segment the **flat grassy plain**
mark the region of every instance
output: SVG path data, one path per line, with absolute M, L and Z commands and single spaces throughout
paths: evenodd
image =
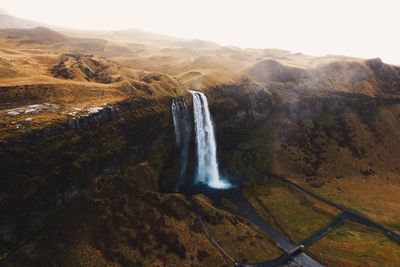
M 347 223 L 335 229 L 320 240 L 309 247 L 307 251 L 320 262 L 329 266 L 400 266 L 400 253 L 399 244 L 389 239 L 389 238 L 374 230 L 354 223 Z
M 256 185 L 252 188 L 246 188 L 244 192 L 245 195 L 261 216 L 277 229 L 287 236 L 295 245 L 306 239 L 311 235 L 326 225 L 340 213 L 337 209 L 319 202 L 312 198 L 296 191 L 277 181 L 270 182 Z
M 309 196 L 290 188 L 284 183 L 271 179 L 270 181 L 256 185 L 252 188 L 246 188 L 244 193 L 260 215 L 278 230 L 287 236 L 293 243 L 300 243 L 312 234 L 329 223 L 335 216 L 339 215 L 339 210 L 331 206 L 324 204 Z M 340 224 L 325 236 L 318 240 L 310 246 L 306 248 L 306 252 L 321 263 L 330 266 L 399 266 L 400 258 L 400 244 L 399 244 L 376 230 L 356 223 L 346 221 Z M 384 225 L 395 232 L 397 228 L 392 225 Z M 368 209 L 376 214 L 377 206 L 373 206 Z M 361 213 L 368 215 L 365 211 L 369 208 L 363 208 Z M 349 205 L 353 207 L 358 205 Z

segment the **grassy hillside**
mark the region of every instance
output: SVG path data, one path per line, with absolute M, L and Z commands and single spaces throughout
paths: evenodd
M 50 29 L 42 27 L 27 28 L 19 24 L 20 29 L 0 29 L 0 165 L 3 176 L 0 181 L 0 240 L 1 266 L 230 266 L 202 231 L 193 204 L 181 194 L 169 194 L 176 185 L 179 169 L 179 150 L 175 147 L 170 105 L 174 97 L 189 95 L 187 89 L 203 90 L 207 95 L 216 130 L 221 171 L 236 181 L 258 214 L 296 245 L 336 217 L 339 211 L 269 178 L 265 173 L 277 174 L 400 233 L 400 206 L 396 198 L 400 193 L 400 163 L 397 155 L 400 150 L 400 68 L 383 63 L 380 59 L 357 59 L 337 56 L 315 57 L 274 49 L 241 49 L 198 40 L 187 40 L 133 30 L 117 32 L 98 32 Z M 311 246 L 306 252 L 327 266 L 388 265 L 399 261 L 399 246 L 368 227 L 345 223 Z M 215 208 L 205 196 L 195 196 L 203 210 L 206 229 L 235 260 L 256 262 L 275 258 L 283 254 L 269 238 L 248 221 Z M 0 28 L 9 23 L 0 16 Z
M 96 177 L 89 189 L 80 192 L 72 201 L 62 207 L 41 232 L 39 236 L 8 257 L 3 266 L 42 266 L 44 263 L 49 266 L 159 266 L 167 265 L 200 266 L 206 262 L 215 266 L 229 266 L 221 255 L 208 241 L 199 228 L 197 220 L 188 202 L 178 195 L 161 195 L 154 192 L 147 192 L 138 188 L 131 181 L 118 177 L 108 176 Z

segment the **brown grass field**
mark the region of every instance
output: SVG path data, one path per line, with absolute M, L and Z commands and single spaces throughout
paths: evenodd
M 13 20 L 0 22 L 0 151 L 12 171 L 1 183 L 10 191 L 0 192 L 0 207 L 10 212 L 9 203 L 19 203 L 26 213 L 28 208 L 19 202 L 23 199 L 44 205 L 51 201 L 41 199 L 47 194 L 60 194 L 72 180 L 86 186 L 68 202 L 59 205 L 45 226 L 33 238 L 24 232 L 22 240 L 29 239 L 0 265 L 11 266 L 73 266 L 230 266 L 203 233 L 192 205 L 182 194 L 159 193 L 161 187 L 174 179 L 171 174 L 178 165 L 171 157 L 176 154 L 173 144 L 165 143 L 174 139 L 170 111 L 170 99 L 188 94 L 188 89 L 204 90 L 209 96 L 221 149 L 219 155 L 223 169 L 244 179 L 242 192 L 262 217 L 296 244 L 322 228 L 338 215 L 339 211 L 289 187 L 283 183 L 266 178 L 258 170 L 282 176 L 336 203 L 344 206 L 400 234 L 400 164 L 398 154 L 400 150 L 400 105 L 399 99 L 400 69 L 376 59 L 369 60 L 339 56 L 314 57 L 277 49 L 242 49 L 199 40 L 187 40 L 135 30 L 114 32 L 86 31 L 40 27 L 17 28 L 34 22 Z M 326 266 L 400 266 L 400 246 L 372 229 L 351 223 L 345 223 L 311 246 L 306 252 Z M 196 199 L 206 214 L 204 219 L 207 230 L 234 259 L 247 262 L 271 260 L 283 254 L 272 241 L 248 221 L 215 208 L 205 196 L 197 195 Z M 132 103 L 116 121 L 102 127 L 67 133 L 62 137 L 31 144 L 19 142 L 33 131 L 89 115 L 94 107 Z M 120 163 L 117 172 L 109 175 L 106 168 L 97 171 L 98 164 Z M 34 219 L 25 219 L 14 213 L 22 229 Z M 5 255 L 8 243 L 1 239 L 0 252 Z M 23 174 L 17 163 L 29 170 Z M 37 112 L 38 106 L 52 107 Z

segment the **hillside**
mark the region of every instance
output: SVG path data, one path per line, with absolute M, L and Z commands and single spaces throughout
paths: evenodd
M 282 260 L 288 265 L 298 255 L 289 255 L 260 225 L 267 224 L 294 245 L 300 244 L 344 214 L 360 215 L 365 221 L 345 220 L 305 246 L 302 253 L 327 266 L 395 266 L 400 260 L 400 243 L 375 227 L 361 223 L 370 220 L 395 234 L 400 234 L 400 206 L 396 198 L 400 193 L 400 144 L 400 67 L 387 64 L 378 58 L 364 59 L 330 55 L 317 57 L 276 49 L 243 49 L 200 40 L 189 40 L 136 30 L 114 31 L 86 31 L 44 26 L 0 13 L 0 170 L 0 266 L 232 266 L 232 260 L 239 264 Z M 232 194 L 215 192 L 190 184 L 194 177 L 187 177 L 182 188 L 179 180 L 182 144 L 177 146 L 171 105 L 174 100 L 184 105 L 190 134 L 194 132 L 193 101 L 189 89 L 205 92 L 214 125 L 221 173 L 235 185 Z M 193 173 L 196 168 L 195 141 L 192 135 L 188 140 L 187 171 Z
M 12 28 L 32 28 L 39 25 L 39 23 L 23 19 L 17 18 L 9 14 L 5 11 L 3 9 L 2 13 L 0 10 L 0 27 L 1 29 Z

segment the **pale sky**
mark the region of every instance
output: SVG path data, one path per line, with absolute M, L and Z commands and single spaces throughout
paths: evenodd
M 223 45 L 234 45 L 244 48 L 278 48 L 313 55 L 333 54 L 367 58 L 381 57 L 385 62 L 400 65 L 400 0 L 394 0 L 201 0 L 115 0 L 111 1 L 101 0 L 1 0 L 0 6 L 15 16 L 55 25 L 81 29 L 114 30 L 133 28 L 187 38 L 194 38 L 214 41 Z

